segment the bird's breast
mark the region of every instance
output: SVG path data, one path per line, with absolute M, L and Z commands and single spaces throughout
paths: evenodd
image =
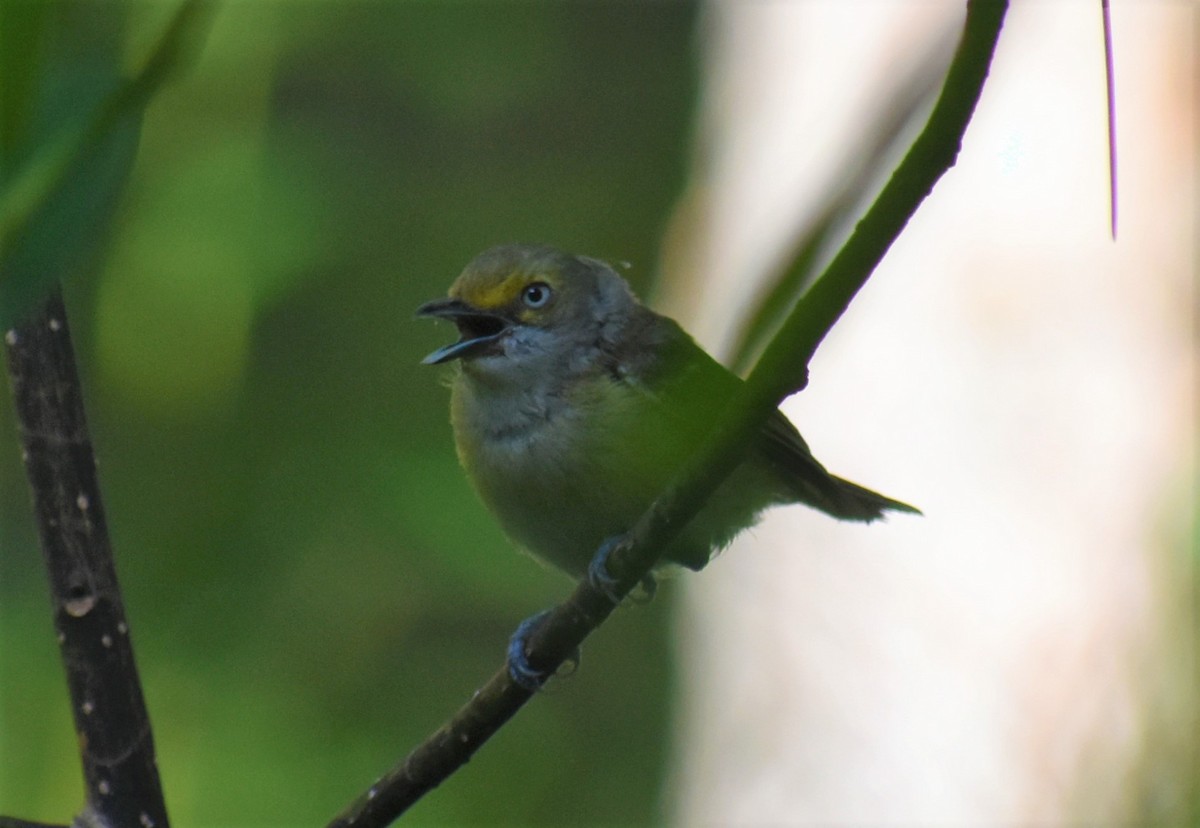
M 452 417 L 459 457 L 480 496 L 499 519 L 507 533 L 523 547 L 570 572 L 580 573 L 598 544 L 606 537 L 625 530 L 642 512 L 670 474 L 670 466 L 664 459 L 646 463 L 647 453 L 637 432 L 654 416 L 641 397 L 604 377 L 575 382 L 569 391 L 545 392 L 524 391 L 499 394 L 460 376 L 452 392 Z

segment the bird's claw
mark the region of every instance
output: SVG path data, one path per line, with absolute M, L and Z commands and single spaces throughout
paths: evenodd
M 637 586 L 630 594 L 630 598 L 633 603 L 641 605 L 650 603 L 656 595 L 657 589 L 657 581 L 653 575 L 647 574 L 641 578 Z
M 624 539 L 624 535 L 615 535 L 604 540 L 591 561 L 587 571 L 587 577 L 590 584 L 615 605 L 620 603 L 622 597 L 618 589 L 618 582 L 611 574 L 608 568 L 608 559 L 612 552 Z
M 608 566 L 608 560 L 612 552 L 626 539 L 624 535 L 616 535 L 604 540 L 587 568 L 587 577 L 590 584 L 615 605 L 620 603 L 623 597 L 620 592 L 617 580 L 612 576 Z M 647 603 L 654 598 L 657 588 L 657 583 L 653 575 L 647 574 L 641 578 L 634 592 L 630 593 L 631 599 L 636 603 Z
M 530 665 L 526 652 L 528 637 L 545 619 L 552 611 L 547 610 L 523 620 L 510 638 L 507 650 L 507 667 L 510 676 L 516 684 L 531 692 L 540 691 L 550 677 L 559 671 L 549 672 L 536 669 Z M 578 648 L 564 663 L 570 666 L 565 675 L 569 675 L 577 668 L 580 660 L 580 653 Z

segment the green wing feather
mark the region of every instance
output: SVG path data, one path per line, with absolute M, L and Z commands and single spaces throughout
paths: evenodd
M 623 340 L 622 352 L 613 353 L 609 365 L 616 379 L 633 384 L 659 401 L 681 452 L 695 449 L 713 423 L 713 417 L 740 389 L 743 381 L 712 358 L 674 321 L 643 308 L 644 313 L 635 316 Z M 795 426 L 778 410 L 765 423 L 753 447 L 759 459 L 775 471 L 782 487 L 780 502 L 802 502 L 840 519 L 870 522 L 881 517 L 886 510 L 919 513 L 917 509 L 830 474 L 814 457 Z

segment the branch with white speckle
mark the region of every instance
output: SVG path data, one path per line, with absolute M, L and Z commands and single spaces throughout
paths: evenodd
M 39 311 L 4 335 L 10 381 L 20 434 L 23 461 L 29 481 L 43 559 L 49 579 L 55 631 L 66 675 L 85 780 L 86 805 L 73 824 L 164 828 L 169 825 L 157 768 L 149 718 L 145 705 L 116 574 L 83 405 L 83 397 L 61 294 L 56 289 Z M 32 825 L 16 820 L 0 818 L 0 826 Z

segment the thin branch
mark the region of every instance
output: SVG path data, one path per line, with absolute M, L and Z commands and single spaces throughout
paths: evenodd
M 823 201 L 809 222 L 792 242 L 787 264 L 757 300 L 755 307 L 746 316 L 732 348 L 732 369 L 741 375 L 750 368 L 803 290 L 810 284 L 822 257 L 832 248 L 836 230 L 865 202 L 866 189 L 881 180 L 898 147 L 901 135 L 932 100 L 944 78 L 951 55 L 955 30 L 948 29 L 939 35 L 937 47 L 905 76 L 897 79 L 880 98 L 884 103 L 872 126 L 862 132 L 866 137 L 836 168 L 835 186 L 824 194 Z
M 150 723 L 137 673 L 129 632 L 116 575 L 67 320 L 58 290 L 28 322 L 5 333 L 8 367 L 22 445 L 22 456 L 30 485 L 44 563 L 49 577 L 56 634 L 65 670 L 83 768 L 86 808 L 76 823 L 167 828 L 168 821 L 156 765 Z
M 1117 235 L 1118 211 L 1117 141 L 1116 129 L 1114 61 L 1113 54 L 1111 15 L 1109 0 L 1101 0 L 1106 77 L 1107 131 L 1109 160 L 1110 228 L 1112 238 L 1115 242 Z
M 609 569 L 618 581 L 620 594 L 627 594 L 652 567 L 660 551 L 698 510 L 708 496 L 739 463 L 744 446 L 784 397 L 804 386 L 808 360 L 942 174 L 953 165 L 985 79 L 1008 4 L 1001 0 L 970 0 L 961 41 L 927 125 L 837 257 L 799 303 L 746 382 L 745 391 L 728 407 L 710 439 L 608 558 Z M 533 695 L 515 684 L 503 667 L 443 726 L 330 823 L 330 828 L 379 827 L 391 822 L 470 759 L 474 752 Z M 526 655 L 532 667 L 550 672 L 567 660 L 587 635 L 613 611 L 613 605 L 584 579 L 530 636 Z

